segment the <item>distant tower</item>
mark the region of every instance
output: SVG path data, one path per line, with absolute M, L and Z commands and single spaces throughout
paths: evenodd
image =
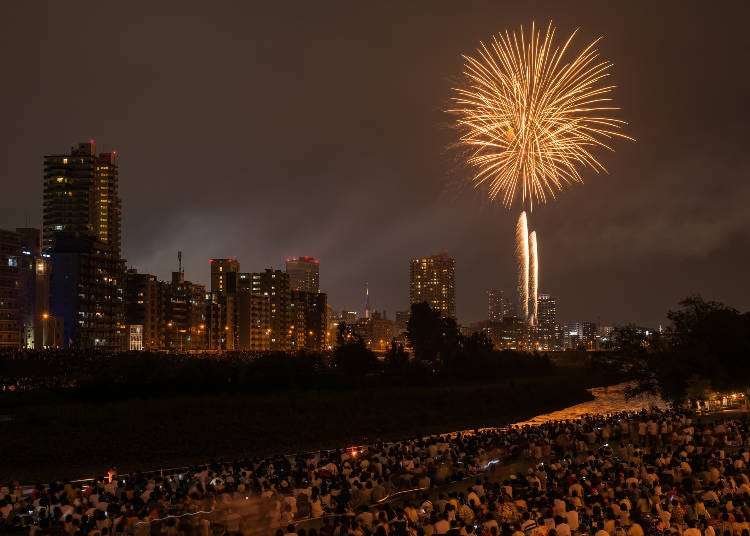
M 366 288 L 365 305 L 364 318 L 369 320 L 371 311 L 370 312 L 369 295 L 369 283 L 366 283 Z

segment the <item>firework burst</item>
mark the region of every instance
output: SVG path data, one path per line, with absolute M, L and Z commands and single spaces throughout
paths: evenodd
M 516 201 L 524 208 L 544 203 L 569 184 L 582 181 L 581 170 L 588 167 L 596 172 L 606 171 L 604 166 L 592 153 L 599 148 L 611 150 L 610 141 L 615 138 L 630 138 L 621 132 L 625 122 L 612 116 L 615 108 L 610 96 L 614 86 L 604 84 L 613 64 L 600 58 L 594 41 L 576 55 L 570 50 L 576 31 L 560 46 L 555 45 L 555 28 L 549 24 L 545 34 L 532 23 L 530 31 L 506 32 L 493 37 L 489 44 L 481 43 L 475 56 L 464 56 L 465 86 L 455 89 L 450 112 L 456 115 L 460 133 L 460 144 L 469 151 L 468 163 L 476 170 L 472 180 L 476 187 L 486 187 L 491 200 L 499 199 L 509 209 Z

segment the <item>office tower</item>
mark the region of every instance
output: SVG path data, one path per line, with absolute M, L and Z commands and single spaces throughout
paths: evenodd
M 261 294 L 255 294 L 249 289 L 241 289 L 238 296 L 238 348 L 243 351 L 266 352 L 271 349 L 271 311 L 270 296 Z
M 555 298 L 547 294 L 540 294 L 538 297 L 538 326 L 540 330 L 551 332 L 554 330 L 557 323 L 557 304 Z
M 292 290 L 290 294 L 290 345 L 292 351 L 303 349 L 312 352 L 324 351 L 325 347 L 328 318 L 327 295 L 323 293 Z
M 125 283 L 125 309 L 126 325 L 131 326 L 142 326 L 141 332 L 130 330 L 131 335 L 141 336 L 143 350 L 161 350 L 166 348 L 166 331 L 178 328 L 167 321 L 167 304 L 169 289 L 167 284 L 159 280 L 154 275 L 139 273 L 134 269 L 129 269 L 126 274 Z M 133 344 L 128 344 L 131 349 Z
M 280 270 L 267 269 L 263 272 L 253 273 L 251 289 L 252 293 L 268 296 L 270 304 L 270 346 L 272 351 L 287 351 L 291 348 L 290 339 L 290 297 L 289 274 Z
M 561 337 L 561 330 L 557 322 L 557 303 L 555 298 L 547 294 L 538 294 L 538 321 L 537 325 L 539 342 L 543 350 L 556 350 L 560 349 L 562 344 Z
M 224 259 L 211 259 L 211 292 L 221 293 L 231 295 L 237 294 L 239 287 L 239 271 L 240 267 L 239 263 L 234 259 L 222 258 Z
M 65 345 L 77 348 L 119 351 L 127 342 L 125 338 L 123 280 L 122 261 L 116 257 L 112 247 L 78 233 L 57 232 L 55 236 L 52 254 L 52 270 L 50 284 L 50 315 L 62 317 Z
M 433 308 L 438 310 L 443 317 L 455 318 L 455 259 L 444 253 L 428 257 L 412 259 L 410 266 L 410 304 L 426 302 Z
M 491 322 L 501 322 L 506 315 L 506 304 L 503 290 L 488 290 L 486 292 L 488 299 L 488 320 Z
M 304 256 L 296 258 L 286 258 L 286 271 L 290 279 L 290 289 L 313 293 L 320 292 L 319 279 L 319 261 L 310 256 Z
M 44 156 L 43 231 L 43 249 L 47 252 L 52 252 L 55 234 L 59 232 L 74 233 L 90 237 L 103 244 L 110 246 L 115 257 L 119 259 L 121 252 L 121 203 L 118 193 L 118 166 L 116 162 L 116 152 L 96 154 L 95 142 L 91 140 L 72 148 L 69 154 L 50 155 Z
M 65 345 L 80 348 L 99 348 L 115 351 L 127 346 L 124 309 L 124 263 L 121 259 L 121 203 L 118 193 L 118 169 L 115 152 L 96 154 L 95 144 L 92 140 L 72 148 L 69 154 L 48 155 L 44 157 L 44 164 L 42 250 L 52 256 L 52 269 L 50 279 L 50 315 L 62 317 Z
M 166 337 L 166 346 L 171 349 L 182 348 L 187 351 L 204 350 L 208 348 L 208 331 L 206 315 L 206 290 L 204 285 L 196 284 L 185 280 L 184 274 L 181 263 L 178 272 L 172 272 L 172 278 L 166 302 L 166 320 L 167 324 Z

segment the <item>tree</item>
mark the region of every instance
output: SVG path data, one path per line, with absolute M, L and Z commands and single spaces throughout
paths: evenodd
M 394 376 L 402 376 L 405 372 L 409 364 L 409 355 L 404 349 L 403 345 L 399 344 L 395 339 L 393 339 L 384 359 L 384 366 L 387 373 Z
M 338 341 L 339 343 L 334 352 L 333 358 L 335 366 L 344 374 L 348 376 L 363 376 L 376 370 L 379 364 L 378 360 L 374 353 L 367 348 L 363 338 L 348 331 L 346 325 L 342 323 L 339 326 Z
M 439 311 L 430 307 L 428 303 L 422 302 L 416 304 L 412 304 L 410 317 L 407 326 L 407 337 L 414 351 L 415 359 L 429 363 L 435 368 L 444 363 L 457 353 L 459 349 L 460 339 L 457 323 L 453 318 L 442 318 Z
M 630 378 L 637 383 L 631 394 L 642 392 L 658 392 L 666 401 L 679 402 L 705 392 L 710 388 L 719 390 L 744 389 L 750 381 L 750 361 L 747 357 L 750 352 L 750 314 L 743 314 L 719 302 L 707 301 L 698 296 L 690 296 L 679 303 L 680 308 L 667 313 L 671 323 L 664 338 L 650 340 L 639 349 L 628 343 L 621 344 L 618 350 L 623 361 L 629 365 Z

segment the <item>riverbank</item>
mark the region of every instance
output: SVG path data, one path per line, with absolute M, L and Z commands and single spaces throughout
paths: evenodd
M 0 423 L 0 483 L 15 480 L 26 482 L 82 478 L 104 473 L 113 464 L 122 472 L 174 467 L 206 462 L 212 459 L 232 459 L 249 456 L 304 451 L 369 443 L 378 438 L 393 439 L 482 427 L 506 425 L 593 399 L 586 389 L 593 386 L 580 374 L 526 377 L 488 383 L 425 387 L 399 386 L 341 391 L 305 391 L 262 395 L 242 394 L 180 397 L 92 404 L 74 403 L 41 404 L 13 409 L 13 421 Z

